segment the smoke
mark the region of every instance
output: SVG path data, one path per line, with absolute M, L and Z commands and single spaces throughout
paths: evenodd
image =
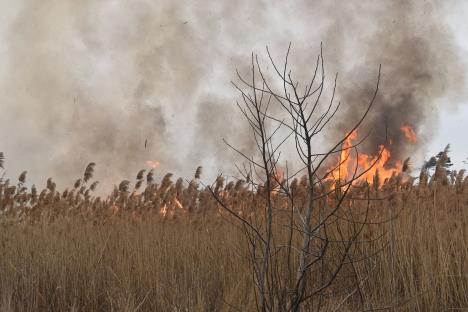
M 333 138 L 343 133 L 372 94 L 378 63 L 383 65 L 381 92 L 366 127 L 376 131 L 364 148 L 370 150 L 382 142 L 386 126 L 398 157 L 416 151 L 418 146 L 407 148 L 398 129 L 402 123 L 411 124 L 418 134 L 427 133 L 418 139 L 421 145 L 430 134 L 431 124 L 437 116 L 439 99 L 448 95 L 462 93 L 463 67 L 457 60 L 457 47 L 445 20 L 452 13 L 438 2 L 415 1 L 411 6 L 402 1 L 360 1 L 343 3 L 319 1 L 272 2 L 262 1 L 117 1 L 113 0 L 49 1 L 14 1 L 1 7 L 6 12 L 0 26 L 1 54 L 0 106 L 0 150 L 6 153 L 8 176 L 28 168 L 32 180 L 38 183 L 51 176 L 57 179 L 59 187 L 69 185 L 80 175 L 89 161 L 97 162 L 97 178 L 106 184 L 115 183 L 124 178 L 131 178 L 149 160 L 160 160 L 160 173 L 167 171 L 190 176 L 198 165 L 203 165 L 205 175 L 231 169 L 235 157 L 223 144 L 222 137 L 248 152 L 252 147 L 252 140 L 236 109 L 234 92 L 229 83 L 235 78 L 235 68 L 249 66 L 251 51 L 265 56 L 265 44 L 277 55 L 282 55 L 291 40 L 293 47 L 292 61 L 304 77 L 312 71 L 315 57 L 323 40 L 327 72 L 340 71 L 339 93 L 345 109 L 340 116 L 339 133 L 329 133 Z
M 389 163 L 416 155 L 424 148 L 436 130 L 438 113 L 459 98 L 466 98 L 465 85 L 465 65 L 458 54 L 460 49 L 456 46 L 454 32 L 443 22 L 447 15 L 446 7 L 425 2 L 392 1 L 378 8 L 374 25 L 378 25 L 360 44 L 367 47 L 361 57 L 353 65 L 352 83 L 345 85 L 341 100 L 347 107 L 337 129 L 349 129 L 365 110 L 374 92 L 377 78 L 376 64 L 382 64 L 382 77 L 377 100 L 360 133 L 369 135 L 360 151 L 376 155 L 380 144 L 386 144 L 391 151 L 392 157 Z M 416 142 L 409 142 L 400 128 L 404 124 L 412 127 L 417 136 Z M 344 134 L 334 132 L 335 137 Z

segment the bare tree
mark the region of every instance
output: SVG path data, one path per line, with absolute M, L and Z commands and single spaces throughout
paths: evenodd
M 361 185 L 360 200 L 368 198 L 363 211 L 356 212 L 344 205 L 349 193 L 363 175 L 376 164 L 359 171 L 357 161 L 353 166 L 352 175 L 341 177 L 341 167 L 349 159 L 339 159 L 345 149 L 354 153 L 354 159 L 358 159 L 358 148 L 363 140 L 354 145 L 344 147 L 344 143 L 362 123 L 375 103 L 380 80 L 380 65 L 375 90 L 367 107 L 351 129 L 325 151 L 316 151 L 314 141 L 321 136 L 338 112 L 341 103 L 334 101 L 338 74 L 334 76 L 329 101 L 323 95 L 326 83 L 323 54 L 321 48 L 309 81 L 303 85 L 295 80 L 288 63 L 290 51 L 289 45 L 282 68 L 278 66 L 267 47 L 268 60 L 273 69 L 275 79 L 269 79 L 269 73 L 264 72 L 257 56 L 252 54 L 250 78 L 237 73 L 239 82 L 232 84 L 238 90 L 242 100 L 236 104 L 249 126 L 256 145 L 256 155 L 248 155 L 236 147 L 224 141 L 245 160 L 242 166 L 237 167 L 243 178 L 257 195 L 256 202 L 264 208 L 247 215 L 238 212 L 226 202 L 214 187 L 209 188 L 216 202 L 241 223 L 248 242 L 252 266 L 252 274 L 256 289 L 257 306 L 260 311 L 294 311 L 320 309 L 325 303 L 327 295 L 344 268 L 353 273 L 356 279 L 352 287 L 344 291 L 347 295 L 359 293 L 364 308 L 364 298 L 360 286 L 364 278 L 357 273 L 354 263 L 371 259 L 368 255 L 361 254 L 359 237 L 367 223 L 369 207 L 369 188 L 367 184 Z M 287 161 L 282 160 L 282 151 L 294 145 L 300 167 L 291 172 Z M 301 183 L 296 179 L 302 175 Z M 338 177 L 331 174 L 338 171 Z

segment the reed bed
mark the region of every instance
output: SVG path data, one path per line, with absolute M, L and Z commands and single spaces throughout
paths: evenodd
M 26 188 L 26 172 L 22 173 L 15 183 L 1 179 L 0 188 L 0 311 L 252 311 L 256 309 L 255 294 L 249 263 L 249 254 L 241 227 L 215 201 L 207 188 L 200 183 L 200 167 L 196 172 L 194 180 L 186 181 L 181 178 L 174 181 L 171 174 L 166 174 L 158 184 L 152 171 L 139 171 L 134 182 L 124 180 L 106 197 L 93 196 L 98 183 L 93 181 L 94 163 L 89 163 L 83 175 L 72 187 L 59 192 L 52 179 L 48 179 L 46 189 Z M 362 240 L 374 241 L 361 247 L 371 256 L 347 268 L 326 295 L 323 311 L 389 310 L 394 311 L 460 311 L 468 309 L 468 181 L 463 172 L 448 172 L 438 166 L 433 174 L 424 169 L 417 179 L 396 175 L 382 183 L 381 188 L 366 184 L 353 188 L 343 205 L 359 208 L 365 204 L 359 197 L 364 191 L 372 194 L 370 205 L 371 221 L 362 234 Z M 212 189 L 242 216 L 253 218 L 262 205 L 261 189 L 253 190 L 242 180 L 226 181 L 220 176 Z M 303 178 L 290 181 L 299 202 L 308 185 Z M 361 281 L 357 290 L 346 291 L 347 287 L 357 275 Z M 279 192 L 274 198 L 276 207 L 287 207 Z

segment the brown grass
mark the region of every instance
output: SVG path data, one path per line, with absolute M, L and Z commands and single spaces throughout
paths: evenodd
M 86 177 L 70 190 L 59 193 L 53 181 L 48 180 L 47 189 L 39 193 L 25 189 L 23 175 L 14 189 L 3 180 L 0 184 L 0 206 L 2 214 L 0 232 L 0 311 L 255 311 L 255 295 L 244 236 L 240 228 L 222 212 L 204 188 L 195 180 L 184 186 L 181 180 L 172 184 L 171 175 L 165 176 L 159 185 L 154 183 L 152 174 L 148 175 L 146 188 L 140 192 L 132 191 L 132 185 L 127 180 L 105 199 L 95 198 L 90 191 L 92 171 L 88 168 Z M 393 221 L 368 225 L 361 240 L 371 240 L 383 235 L 381 239 L 361 247 L 374 256 L 356 263 L 351 275 L 351 268 L 347 268 L 326 295 L 323 311 L 348 311 L 382 309 L 397 311 L 443 311 L 468 309 L 468 181 L 462 176 L 446 176 L 439 173 L 431 180 L 422 175 L 421 184 L 403 183 L 397 178 L 386 183 L 380 190 L 373 190 L 375 198 L 383 198 L 371 202 L 372 221 L 389 219 Z M 217 191 L 246 217 L 261 206 L 261 201 L 240 182 L 225 184 L 218 180 Z M 356 273 L 361 281 L 359 289 L 346 291 Z M 349 198 L 345 204 L 360 206 L 361 202 Z M 143 174 L 139 173 L 136 182 L 144 180 Z M 301 183 L 295 182 L 300 191 Z

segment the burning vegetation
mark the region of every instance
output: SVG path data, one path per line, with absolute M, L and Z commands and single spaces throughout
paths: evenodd
M 164 174 L 158 184 L 155 177 L 161 163 L 155 159 L 146 161 L 147 169 L 138 170 L 135 181 L 123 180 L 106 196 L 94 195 L 99 181 L 93 181 L 96 163 L 90 162 L 71 188 L 60 191 L 51 177 L 43 190 L 27 186 L 27 171 L 22 172 L 16 183 L 0 178 L 0 224 L 2 228 L 0 270 L 2 274 L 0 305 L 12 310 L 72 309 L 111 310 L 197 310 L 322 311 L 394 309 L 436 311 L 468 306 L 466 270 L 467 248 L 466 217 L 463 212 L 468 205 L 468 179 L 463 171 L 450 170 L 449 147 L 423 165 L 418 177 L 412 176 L 408 158 L 403 161 L 403 146 L 419 144 L 414 128 L 410 123 L 392 124 L 384 141 L 376 135 L 361 138 L 365 119 L 372 114 L 380 89 L 381 67 L 371 97 L 347 132 L 334 137 L 331 147 L 322 152 L 314 150 L 313 140 L 329 127 L 340 107 L 335 101 L 337 75 L 332 85 L 331 100 L 324 100 L 325 74 L 323 55 L 320 50 L 310 81 L 303 85 L 296 80 L 288 66 L 289 48 L 281 71 L 267 48 L 269 61 L 283 88 L 277 88 L 253 54 L 250 76 L 237 75 L 240 82 L 233 84 L 242 99 L 237 104 L 251 132 L 255 147 L 246 151 L 224 142 L 245 161 L 237 167 L 240 176 L 236 178 L 219 175 L 212 185 L 202 183 L 202 166 L 197 167 L 192 180 L 179 178 L 174 182 L 172 173 Z M 281 151 L 294 145 L 299 164 L 292 168 L 282 157 Z M 4 167 L 4 155 L 0 152 L 0 168 Z M 427 224 L 435 230 L 428 233 Z
M 263 187 L 256 189 L 246 180 L 230 180 L 220 176 L 210 188 L 200 183 L 201 168 L 197 168 L 196 177 L 186 183 L 181 177 L 173 181 L 172 174 L 165 174 L 160 182 L 156 182 L 153 170 L 137 172 L 134 184 L 126 180 L 121 182 L 110 195 L 102 198 L 92 195 L 98 183 L 93 180 L 95 166 L 92 162 L 85 169 L 84 173 L 69 190 L 59 191 L 52 179 L 48 179 L 44 190 L 27 187 L 26 170 L 14 184 L 11 180 L 0 180 L 1 271 L 3 277 L 0 290 L 4 295 L 0 301 L 14 310 L 29 309 L 63 310 L 67 306 L 86 306 L 91 310 L 123 309 L 130 306 L 146 311 L 171 309 L 174 305 L 197 311 L 229 309 L 225 301 L 241 310 L 255 310 L 255 299 L 248 262 L 248 251 L 244 247 L 241 230 L 233 224 L 234 220 L 209 193 L 214 192 L 239 215 L 249 220 L 255 220 L 265 205 Z M 468 204 L 468 178 L 463 170 L 458 172 L 446 169 L 449 163 L 448 150 L 438 155 L 434 166 L 429 164 L 421 170 L 417 183 L 412 177 L 405 183 L 397 171 L 376 190 L 371 184 L 358 183 L 348 194 L 343 205 L 356 211 L 367 211 L 363 201 L 357 200 L 370 192 L 373 199 L 369 217 L 371 222 L 360 235 L 363 249 L 372 252 L 380 251 L 369 259 L 345 266 L 343 277 L 338 279 L 323 303 L 323 310 L 344 309 L 355 310 L 363 304 L 369 306 L 401 306 L 405 310 L 438 311 L 467 305 L 465 272 L 468 268 L 459 260 L 467 258 L 464 212 Z M 277 180 L 292 189 L 297 207 L 305 207 L 308 184 L 306 176 L 286 181 L 283 173 L 278 173 Z M 271 197 L 279 214 L 288 212 L 290 203 L 278 185 L 271 185 L 276 190 Z M 363 295 L 345 291 L 359 275 L 365 277 L 359 288 Z M 338 199 L 334 192 L 318 205 L 330 204 Z M 278 228 L 281 240 L 289 238 Z M 192 293 L 195 288 L 199 289 L 198 294 Z M 380 223 L 389 218 L 394 221 Z M 402 274 L 393 275 L 395 269 Z M 133 303 L 125 303 L 131 297 Z M 108 294 L 100 293 L 105 288 Z M 373 241 L 371 245 L 363 243 Z
M 468 235 L 467 229 L 468 181 L 464 170 L 452 171 L 448 147 L 416 170 L 411 170 L 408 156 L 416 153 L 431 133 L 422 130 L 436 117 L 438 99 L 448 95 L 464 96 L 465 70 L 457 56 L 454 39 L 440 24 L 444 7 L 440 3 L 393 1 L 355 6 L 344 2 L 315 6 L 308 1 L 264 11 L 264 3 L 219 1 L 213 11 L 207 3 L 187 6 L 174 1 L 110 4 L 98 0 L 77 4 L 57 2 L 48 6 L 22 5 L 12 25 L 6 26 L 3 107 L 0 123 L 8 146 L 27 146 L 30 159 L 44 157 L 44 136 L 58 146 L 51 153 L 63 160 L 41 170 L 59 179 L 48 178 L 43 189 L 28 183 L 26 170 L 13 181 L 5 177 L 3 153 L 0 157 L 0 253 L 0 309 L 7 311 L 289 311 L 443 311 L 468 309 Z M 280 63 L 267 49 L 266 63 L 252 53 L 251 63 L 239 69 L 233 87 L 238 93 L 238 115 L 221 104 L 227 91 L 216 85 L 222 68 L 242 55 L 238 48 L 245 44 L 254 47 L 259 41 L 258 25 L 272 30 L 269 40 L 280 46 L 289 41 L 313 42 L 317 39 L 309 24 L 299 21 L 298 12 L 309 20 L 324 19 L 323 35 L 332 64 L 345 65 L 344 77 L 351 83 L 338 87 L 338 73 L 327 81 L 322 44 L 318 55 L 297 54 L 300 66 L 290 66 L 291 45 Z M 202 179 L 201 165 L 190 180 L 160 172 L 162 165 L 184 171 L 198 160 L 214 160 L 219 166 L 236 161 L 237 177 L 220 174 L 211 185 Z M 121 180 L 110 193 L 97 194 L 96 163 L 104 165 L 106 180 L 116 172 L 126 177 L 135 170 L 128 161 L 146 166 L 132 179 Z M 92 160 L 72 185 L 64 189 L 55 183 L 81 165 L 84 154 Z M 236 155 L 229 159 L 218 136 L 221 129 L 233 137 L 223 140 Z M 341 49 L 350 37 L 360 48 L 349 53 Z M 11 120 L 24 120 L 22 131 L 11 131 Z M 26 151 L 9 147 L 16 160 Z M 287 28 L 277 20 L 291 21 Z M 103 18 L 96 22 L 95 11 Z
M 355 130 L 351 133 L 346 135 L 346 139 L 343 143 L 339 158 L 332 167 L 331 173 L 331 177 L 336 180 L 348 180 L 355 169 L 358 174 L 363 173 L 356 182 L 366 181 L 367 183 L 374 184 L 379 187 L 388 180 L 406 172 L 409 170 L 409 157 L 405 160 L 397 159 L 392 155 L 392 138 L 388 139 L 388 144 L 379 146 L 377 154 L 373 155 L 364 153 L 354 153 L 353 147 L 358 146 L 354 144 L 358 141 L 358 130 Z M 416 142 L 416 134 L 410 125 L 402 125 L 400 128 L 409 145 Z

